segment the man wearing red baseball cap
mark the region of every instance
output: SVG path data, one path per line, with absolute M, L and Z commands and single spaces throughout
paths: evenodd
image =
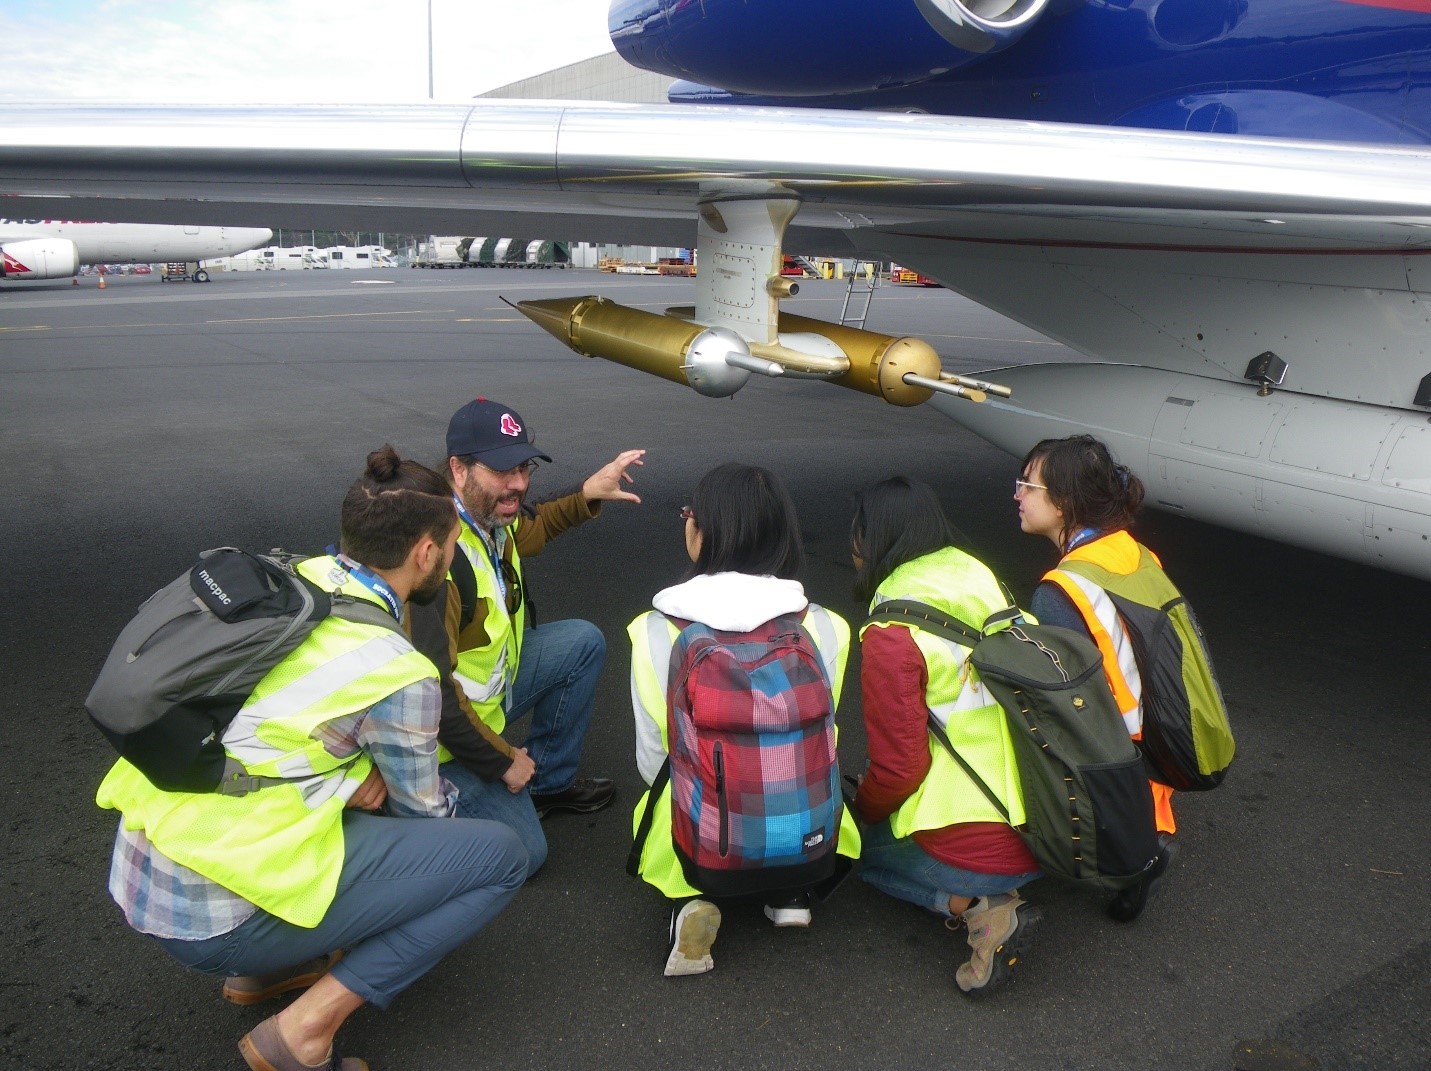
M 641 501 L 622 484 L 634 482 L 629 469 L 643 464 L 644 449 L 627 450 L 586 479 L 579 492 L 531 507 L 525 502 L 537 461 L 552 461 L 535 444 L 529 424 L 510 406 L 480 396 L 454 413 L 446 434 L 447 474 L 462 523 L 458 548 L 444 593 L 428 607 L 412 612 L 413 641 L 442 671 L 443 709 L 439 739 L 444 749 L 442 773 L 460 789 L 459 814 L 505 822 L 524 840 L 533 874 L 547 857 L 539 819 L 552 811 L 593 812 L 612 802 L 615 786 L 610 779 L 577 776 L 582 747 L 593 711 L 595 685 L 605 658 L 605 638 L 591 622 L 572 620 L 536 623 L 524 580 L 522 559 L 540 551 L 548 539 L 599 514 L 603 501 Z M 507 724 L 531 712 L 531 723 L 522 747 L 514 747 L 500 736 Z

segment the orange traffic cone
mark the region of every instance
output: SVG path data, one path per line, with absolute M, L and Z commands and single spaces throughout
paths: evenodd
M 106 286 L 105 275 L 101 274 L 99 277 L 99 281 L 98 285 L 99 289 L 105 289 Z

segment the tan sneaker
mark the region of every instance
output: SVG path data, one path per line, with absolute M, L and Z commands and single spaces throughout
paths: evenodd
M 721 921 L 721 913 L 716 905 L 708 901 L 697 899 L 685 903 L 673 917 L 671 925 L 671 948 L 664 971 L 666 978 L 710 972 L 714 966 L 711 950 Z
M 1023 900 L 1014 891 L 1007 902 L 989 908 L 987 898 L 980 899 L 977 906 L 965 911 L 962 916 L 968 930 L 968 943 L 972 951 L 971 959 L 956 971 L 956 983 L 963 992 L 973 995 L 988 992 L 1004 982 L 1021 958 L 1027 936 L 1041 918 L 1037 909 Z

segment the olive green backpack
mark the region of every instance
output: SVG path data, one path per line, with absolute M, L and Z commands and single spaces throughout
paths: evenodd
M 1021 784 L 1026 820 L 1015 828 L 1044 872 L 1097 894 L 1114 894 L 1138 881 L 1159 855 L 1152 794 L 1140 756 L 1128 733 L 1105 676 L 1101 653 L 1090 639 L 1069 629 L 1027 623 L 1016 606 L 995 612 L 977 630 L 931 606 L 912 600 L 893 600 L 877 606 L 866 623 L 892 623 L 915 627 L 971 649 L 969 662 L 1002 708 L 1009 728 Z M 1008 822 L 1010 812 L 954 747 L 944 729 L 930 714 L 929 730 Z

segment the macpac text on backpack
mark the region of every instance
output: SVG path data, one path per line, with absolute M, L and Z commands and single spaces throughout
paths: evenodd
M 222 588 L 210 575 L 207 569 L 199 568 L 196 575 L 208 588 L 217 599 L 226 606 L 231 605 L 232 599 L 224 592 Z

